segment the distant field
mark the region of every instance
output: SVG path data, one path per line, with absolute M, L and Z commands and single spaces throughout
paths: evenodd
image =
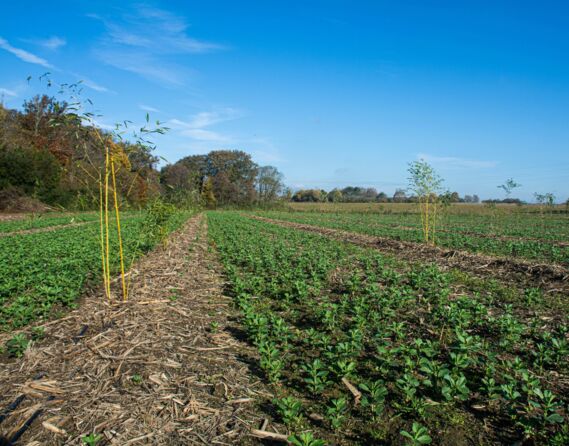
M 500 256 L 515 257 L 569 265 L 569 214 L 561 213 L 543 213 L 534 207 L 502 206 L 491 208 L 480 205 L 453 205 L 439 220 L 436 239 L 438 246 Z M 423 239 L 420 218 L 415 204 L 293 204 L 288 211 L 278 211 L 256 212 L 260 216 L 383 237 L 420 243 Z
M 312 203 L 308 202 L 304 203 L 299 203 L 291 202 L 286 205 L 288 209 L 295 211 L 310 212 L 360 212 L 383 213 L 418 213 L 417 205 L 413 203 Z M 513 214 L 534 213 L 538 214 L 544 210 L 537 205 L 528 205 L 498 204 L 494 206 L 488 205 L 481 203 L 477 204 L 463 203 L 453 203 L 448 209 L 449 214 L 486 214 L 491 215 L 497 213 Z M 553 209 L 554 213 L 564 213 L 567 215 L 568 211 L 566 205 L 556 205 Z

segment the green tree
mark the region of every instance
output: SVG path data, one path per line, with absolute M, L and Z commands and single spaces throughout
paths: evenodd
M 409 178 L 409 189 L 417 196 L 419 204 L 424 239 L 426 243 L 435 244 L 437 217 L 437 212 L 440 204 L 439 195 L 441 193 L 443 180 L 434 169 L 433 167 L 424 160 L 421 160 L 410 163 L 408 168 Z

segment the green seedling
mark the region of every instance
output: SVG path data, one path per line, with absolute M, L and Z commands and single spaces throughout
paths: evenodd
M 291 396 L 288 397 L 280 398 L 281 399 L 275 398 L 272 403 L 277 407 L 277 411 L 286 425 L 294 425 L 300 423 L 302 416 L 302 406 L 301 402 L 297 399 Z
M 30 342 L 23 333 L 20 333 L 15 335 L 10 339 L 6 342 L 6 347 L 8 354 L 12 357 L 21 358 L 28 347 Z
M 411 432 L 406 431 L 404 430 L 400 431 L 400 435 L 401 435 L 407 439 L 407 444 L 411 446 L 419 446 L 429 444 L 433 441 L 429 434 L 427 428 L 418 423 L 414 422 L 413 423 Z

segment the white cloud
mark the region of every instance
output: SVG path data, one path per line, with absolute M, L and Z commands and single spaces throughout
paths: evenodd
M 13 47 L 4 39 L 0 37 L 0 48 L 1 48 L 11 53 L 17 57 L 22 61 L 43 66 L 47 68 L 53 68 L 51 64 L 46 60 L 29 52 L 22 49 Z
M 127 52 L 119 50 L 98 49 L 93 52 L 102 62 L 119 69 L 137 74 L 145 78 L 169 85 L 179 86 L 183 85 L 188 76 L 182 69 L 173 64 L 160 61 L 158 57 L 140 52 Z
M 108 92 L 112 91 L 110 90 L 106 87 L 99 84 L 87 78 L 82 77 L 84 78 L 81 78 L 83 85 L 84 85 L 89 88 L 98 92 Z
M 208 53 L 224 49 L 223 45 L 196 39 L 187 34 L 188 25 L 184 18 L 167 11 L 143 5 L 137 5 L 134 11 L 122 15 L 119 20 L 103 18 L 95 15 L 89 15 L 94 19 L 102 21 L 106 31 L 93 53 L 103 62 L 114 67 L 135 73 L 147 78 L 172 85 L 182 85 L 188 77 L 188 70 L 176 63 L 166 61 L 164 56 Z
M 217 132 L 209 130 L 196 128 L 187 128 L 180 132 L 182 135 L 190 137 L 195 140 L 207 142 L 226 143 L 230 143 L 233 141 L 231 137 L 223 135 Z
M 207 128 L 216 124 L 233 120 L 243 117 L 244 115 L 241 111 L 231 108 L 225 108 L 215 111 L 206 111 L 198 113 L 190 117 L 189 121 L 184 121 L 177 119 L 171 119 L 167 124 L 175 129 L 178 129 L 181 135 L 187 136 L 195 140 L 222 143 L 235 143 L 236 139 L 208 129 Z
M 151 106 L 150 106 L 143 104 L 139 104 L 138 107 L 142 110 L 148 112 L 156 113 L 160 113 L 160 110 Z
M 90 121 L 93 126 L 100 128 L 104 130 L 114 130 L 116 129 L 116 125 L 112 125 L 101 122 L 95 119 L 93 119 Z
M 225 134 L 211 129 L 211 127 L 221 123 L 243 118 L 246 114 L 242 110 L 226 107 L 217 110 L 200 112 L 193 115 L 188 120 L 172 119 L 167 122 L 167 126 L 178 132 L 179 135 L 190 138 L 194 149 L 199 148 L 202 152 L 206 152 L 210 150 L 224 148 L 239 149 L 248 151 L 256 161 L 265 164 L 276 164 L 285 162 L 277 148 L 268 138 L 255 135 L 251 137 L 245 137 Z
M 198 113 L 192 117 L 188 123 L 189 126 L 197 128 L 207 127 L 219 123 L 229 121 L 241 118 L 244 116 L 244 113 L 236 109 L 227 107 L 216 111 L 202 112 Z
M 456 157 L 443 157 L 435 156 L 423 153 L 419 153 L 417 156 L 418 159 L 422 159 L 435 165 L 443 167 L 462 169 L 475 169 L 492 168 L 496 167 L 498 163 L 495 161 L 476 160 Z
M 10 96 L 12 97 L 16 97 L 18 96 L 16 92 L 16 91 L 0 87 L 0 95 Z
M 66 45 L 67 41 L 64 39 L 56 36 L 52 36 L 52 37 L 42 40 L 37 40 L 36 43 L 47 49 L 52 50 L 56 50 Z

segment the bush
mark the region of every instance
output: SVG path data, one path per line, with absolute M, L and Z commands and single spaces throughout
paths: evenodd
M 41 200 L 48 203 L 52 203 L 57 199 L 60 179 L 61 177 L 61 167 L 55 157 L 49 151 L 24 148 L 10 148 L 3 145 L 0 149 L 0 190 L 12 188 L 16 188 L 20 190 L 25 194 Z

